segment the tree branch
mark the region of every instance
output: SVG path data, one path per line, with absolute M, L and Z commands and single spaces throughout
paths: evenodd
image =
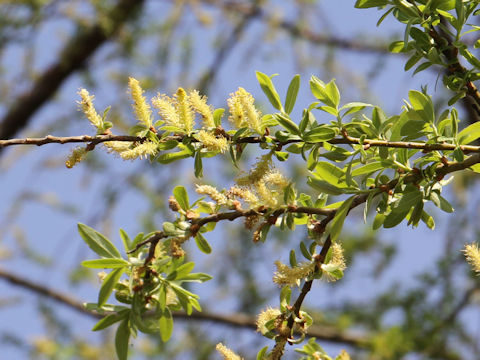
M 42 74 L 38 78 L 31 88 L 19 97 L 1 121 L 0 124 L 0 139 L 7 139 L 12 137 L 20 130 L 27 125 L 34 113 L 51 97 L 64 81 L 68 77 L 74 72 L 82 67 L 90 56 L 104 43 L 115 34 L 122 24 L 130 17 L 134 16 L 145 0 L 119 0 L 116 6 L 104 17 L 111 22 L 107 26 L 97 23 L 87 29 L 78 28 L 77 32 L 65 46 L 61 52 L 58 61 L 52 65 Z
M 87 310 L 81 302 L 69 296 L 43 286 L 7 271 L 0 268 L 0 277 L 11 284 L 25 289 L 58 302 L 81 314 L 99 319 L 105 316 L 96 312 Z M 218 323 L 233 327 L 246 328 L 257 330 L 256 321 L 254 317 L 240 313 L 228 314 L 228 315 L 216 313 L 204 312 L 199 313 L 195 312 L 189 315 L 181 311 L 175 311 L 173 314 L 174 318 L 184 320 L 205 321 Z M 365 347 L 368 343 L 368 338 L 364 336 L 341 332 L 331 326 L 314 325 L 309 330 L 308 336 L 336 343 L 340 343 L 358 347 Z
M 65 137 L 60 137 L 50 135 L 40 138 L 23 138 L 4 140 L 0 140 L 0 148 L 15 145 L 36 145 L 38 146 L 55 143 L 61 144 L 70 143 L 91 143 L 95 145 L 103 142 L 110 141 L 143 142 L 147 139 L 143 137 L 122 135 L 99 135 L 95 136 L 85 135 Z M 451 151 L 457 148 L 456 144 L 440 143 L 429 144 L 422 142 L 413 142 L 393 141 L 370 139 L 364 139 L 363 141 L 359 138 L 348 136 L 344 136 L 325 141 L 328 143 L 336 145 L 357 145 L 361 144 L 365 146 L 373 147 L 403 148 L 424 150 L 425 152 L 432 151 Z M 257 136 L 250 136 L 237 139 L 235 143 L 265 143 L 265 138 Z M 304 142 L 310 144 L 314 144 L 300 139 L 290 140 L 282 142 L 272 136 L 268 136 L 272 141 L 280 146 L 284 146 L 289 144 Z M 480 146 L 466 145 L 457 146 L 465 153 L 476 153 L 480 152 Z M 185 136 L 179 135 L 166 136 L 168 137 L 159 138 L 159 142 L 165 142 L 171 140 L 176 140 L 181 142 Z M 195 138 L 191 142 L 198 142 Z

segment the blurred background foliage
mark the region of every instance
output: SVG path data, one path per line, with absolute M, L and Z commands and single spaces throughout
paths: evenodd
M 306 81 L 312 73 L 326 81 L 336 78 L 344 100 L 378 103 L 388 114 L 398 113 L 408 90 L 427 84 L 440 110 L 449 96 L 436 81 L 441 70 L 433 67 L 415 77 L 403 72 L 404 57 L 387 53 L 388 43 L 403 36 L 400 24 L 386 21 L 379 29 L 375 28 L 378 12 L 353 9 L 353 1 L 301 0 L 161 0 L 4 0 L 0 2 L 0 138 L 92 134 L 88 123 L 76 109 L 77 91 L 83 86 L 96 96 L 97 110 L 112 106 L 109 116 L 116 134 L 126 133 L 134 122 L 126 87 L 128 76 L 137 77 L 149 95 L 174 92 L 178 86 L 200 89 L 216 107 L 226 107 L 225 99 L 241 85 L 253 93 L 264 112 L 270 111 L 255 79 L 255 70 L 280 74 L 275 80 L 278 89 L 285 89 L 294 73 L 301 73 L 303 81 L 295 116 L 311 101 Z M 79 263 L 91 255 L 76 232 L 76 222 L 84 222 L 117 240 L 120 226 L 131 235 L 156 230 L 171 216 L 166 203 L 174 185 L 193 186 L 194 180 L 191 159 L 165 167 L 145 161 L 127 162 L 101 151 L 91 152 L 84 162 L 70 171 L 64 167 L 71 146 L 49 145 L 42 147 L 13 147 L 1 150 L 0 255 L 0 295 L 0 342 L 5 359 L 114 359 L 112 332 L 90 333 L 96 320 L 11 277 L 25 279 L 81 302 L 93 301 L 99 285 L 95 272 L 80 267 Z M 479 281 L 474 279 L 459 251 L 466 242 L 476 241 L 479 232 L 477 182 L 473 175 L 458 172 L 447 196 L 457 211 L 451 216 L 436 214 L 436 230 L 399 228 L 391 231 L 372 232 L 370 219 L 364 225 L 361 213 L 353 213 L 342 238 L 349 265 L 344 279 L 337 283 L 317 283 L 305 304 L 323 327 L 325 336 L 318 341 L 333 353 L 345 347 L 354 359 L 480 359 Z M 195 289 L 205 311 L 235 317 L 241 315 L 254 316 L 269 304 L 276 305 L 279 290 L 271 281 L 275 260 L 287 261 L 289 249 L 296 248 L 304 235 L 301 229 L 291 234 L 274 231 L 265 244 L 252 244 L 252 234 L 239 224 L 220 224 L 210 238 L 214 251 L 207 257 L 192 246 L 189 254 L 198 264 L 196 269 L 212 274 L 216 279 Z M 170 343 L 164 344 L 157 337 L 142 336 L 133 343 L 132 359 L 215 359 L 214 346 L 220 341 L 250 359 L 266 341 L 251 330 L 216 322 L 179 320 Z M 202 182 L 228 188 L 236 171 L 227 159 L 206 162 Z M 305 167 L 301 160 L 276 165 L 304 187 Z M 239 166 L 244 170 L 261 154 L 249 151 Z M 460 110 L 467 124 L 471 120 L 467 112 Z M 296 358 L 291 348 L 284 358 Z

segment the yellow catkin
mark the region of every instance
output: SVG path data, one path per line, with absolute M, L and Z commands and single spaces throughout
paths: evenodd
M 134 78 L 130 77 L 129 80 L 129 85 L 131 96 L 133 100 L 133 108 L 135 112 L 137 119 L 142 123 L 148 128 L 152 127 L 152 114 L 150 106 L 147 104 L 146 99 L 143 95 L 143 91 L 139 83 L 139 81 Z
M 207 150 L 219 152 L 224 153 L 228 148 L 228 142 L 226 138 L 222 136 L 216 136 L 210 132 L 204 130 L 200 130 L 197 135 L 199 140 Z
M 227 101 L 229 108 L 230 115 L 228 119 L 233 124 L 235 128 L 239 129 L 248 126 L 247 120 L 244 114 L 244 110 L 240 100 L 236 93 L 230 93 L 230 97 Z
M 72 152 L 66 161 L 65 164 L 67 168 L 72 168 L 83 159 L 87 152 L 87 150 L 83 147 L 78 147 L 71 151 Z
M 242 360 L 242 358 L 231 350 L 221 343 L 220 343 L 216 345 L 216 349 L 222 356 L 224 360 Z
M 147 142 L 142 143 L 131 149 L 126 150 L 118 153 L 124 160 L 133 160 L 133 159 L 146 157 L 149 155 L 154 155 L 158 152 L 158 148 L 156 144 L 150 141 L 145 141 Z
M 346 265 L 343 248 L 339 243 L 334 243 L 331 248 L 332 254 L 331 261 L 326 265 L 331 265 L 336 266 L 339 270 L 343 271 L 346 269 Z M 327 271 L 323 271 L 323 275 L 324 275 L 326 280 L 330 282 L 333 282 L 338 280 L 339 279 L 333 276 Z M 323 268 L 324 264 L 320 267 Z
M 464 249 L 463 251 L 467 261 L 475 272 L 478 274 L 476 275 L 480 274 L 480 250 L 478 246 L 478 244 L 474 243 L 470 244 L 466 244 Z
M 262 135 L 261 122 L 261 114 L 254 104 L 254 97 L 244 89 L 240 87 L 235 93 L 231 93 L 227 103 L 229 107 L 230 115 L 229 120 L 233 123 L 236 128 L 239 128 L 247 126 Z
M 210 128 L 215 127 L 213 116 L 213 110 L 212 106 L 208 105 L 206 96 L 201 96 L 197 90 L 193 90 L 189 95 L 189 99 L 191 106 L 195 111 L 201 115 L 205 127 Z
M 229 197 L 234 198 L 239 198 L 243 200 L 252 206 L 257 205 L 259 201 L 258 197 L 251 191 L 247 188 L 239 187 L 235 187 L 235 186 L 230 188 L 227 194 Z
M 247 118 L 247 121 L 251 129 L 255 130 L 258 134 L 262 135 L 261 124 L 261 114 L 254 105 L 254 100 L 253 96 L 244 89 L 240 87 L 238 91 L 239 95 L 239 100 L 244 110 L 244 112 Z
M 194 114 L 192 108 L 190 104 L 189 97 L 186 92 L 183 88 L 179 88 L 176 93 L 176 99 L 177 105 L 176 109 L 183 129 L 188 133 L 192 132 L 194 127 Z
M 175 100 L 171 98 L 164 94 L 159 94 L 151 100 L 154 107 L 158 110 L 158 114 L 160 115 L 162 119 L 167 125 L 174 126 L 179 128 L 183 128 L 181 121 L 177 112 L 175 104 L 176 104 Z
M 255 164 L 254 169 L 250 171 L 248 175 L 241 177 L 236 180 L 236 183 L 241 186 L 251 186 L 258 182 L 267 174 L 270 169 L 272 161 L 271 158 L 273 153 L 269 153 L 262 156 L 259 161 Z
M 109 152 L 113 152 L 120 153 L 125 151 L 131 149 L 132 144 L 131 142 L 117 141 L 111 141 L 107 142 L 104 142 L 103 145 L 108 148 Z
M 282 189 L 283 189 L 289 185 L 289 181 L 277 170 L 272 170 L 265 175 L 263 179 L 265 182 L 276 186 Z
M 257 331 L 262 333 L 266 323 L 270 321 L 279 318 L 277 317 L 281 315 L 281 313 L 280 309 L 268 307 L 258 315 L 256 320 L 257 330 Z
M 81 109 L 91 124 L 98 128 L 102 126 L 102 118 L 97 113 L 93 104 L 94 96 L 89 94 L 89 92 L 85 89 L 81 89 L 78 93 L 82 99 L 78 103 Z
M 255 190 L 259 197 L 262 203 L 268 207 L 276 207 L 278 204 L 277 196 L 278 198 L 278 193 L 273 191 L 268 187 L 263 179 L 254 184 Z
M 310 275 L 314 271 L 315 267 L 315 262 L 303 262 L 292 268 L 284 264 L 277 260 L 275 263 L 277 270 L 274 275 L 273 280 L 275 283 L 281 286 L 287 285 L 294 286 L 298 286 L 301 280 L 305 278 Z
M 196 185 L 196 192 L 199 194 L 203 194 L 207 195 L 219 205 L 225 205 L 229 202 L 228 201 L 227 197 L 222 193 L 218 191 L 215 187 L 208 185 Z

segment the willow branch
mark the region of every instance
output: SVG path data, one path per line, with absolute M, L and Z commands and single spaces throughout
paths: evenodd
M 35 145 L 39 146 L 56 143 L 58 144 L 73 143 L 90 143 L 94 145 L 109 141 L 143 142 L 147 139 L 143 137 L 123 135 L 100 135 L 94 136 L 86 135 L 63 137 L 49 135 L 41 138 L 21 138 L 4 140 L 0 140 L 0 148 L 9 146 L 20 145 Z M 457 148 L 456 144 L 440 143 L 434 143 L 394 141 L 370 139 L 364 139 L 363 141 L 359 138 L 348 136 L 343 136 L 326 141 L 327 143 L 337 145 L 363 145 L 367 147 L 378 147 L 397 148 L 418 149 L 426 152 L 431 151 L 451 151 Z M 238 138 L 235 143 L 242 144 L 249 143 L 253 144 L 266 142 L 265 137 L 253 136 Z M 298 139 L 294 139 L 283 142 L 278 140 L 273 135 L 268 137 L 279 146 L 283 146 L 294 143 L 301 143 L 314 144 Z M 459 145 L 458 147 L 465 153 L 476 153 L 480 152 L 480 146 L 468 145 Z M 165 142 L 171 140 L 176 140 L 181 142 L 185 136 L 179 135 L 170 136 L 159 138 L 159 142 Z M 196 138 L 191 142 L 197 142 Z
M 84 29 L 79 26 L 77 32 L 64 47 L 60 54 L 57 62 L 49 67 L 44 73 L 40 75 L 30 89 L 21 95 L 19 97 L 0 122 L 0 139 L 6 139 L 10 138 L 21 129 L 27 125 L 33 115 L 56 91 L 61 85 L 72 73 L 81 68 L 97 49 L 116 33 L 123 23 L 136 14 L 138 9 L 142 6 L 144 0 L 119 0 L 116 5 L 106 14 L 104 18 L 109 20 L 108 26 L 103 25 L 99 22 L 88 28 Z
M 87 310 L 81 302 L 74 298 L 51 289 L 4 270 L 0 268 L 0 277 L 11 284 L 25 289 L 55 301 L 83 315 L 99 319 L 104 317 L 104 314 L 100 314 L 94 311 Z M 174 318 L 181 320 L 189 320 L 211 322 L 222 324 L 232 327 L 243 328 L 256 329 L 256 322 L 254 317 L 242 313 L 224 314 L 205 312 L 197 313 L 195 312 L 189 315 L 182 311 L 175 311 L 173 314 Z M 339 331 L 333 327 L 327 326 L 315 325 L 310 328 L 308 336 L 315 337 L 327 341 L 361 347 L 366 346 L 368 339 L 366 336 L 362 336 Z

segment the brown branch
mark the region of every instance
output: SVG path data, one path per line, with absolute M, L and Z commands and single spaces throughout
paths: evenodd
M 39 146 L 47 144 L 56 143 L 62 144 L 69 143 L 91 143 L 95 145 L 103 142 L 110 141 L 144 142 L 147 139 L 143 137 L 122 135 L 102 135 L 92 136 L 86 135 L 66 137 L 60 137 L 50 135 L 40 138 L 23 138 L 4 140 L 0 140 L 0 148 L 15 145 L 35 145 Z M 363 141 L 359 138 L 348 136 L 344 136 L 326 141 L 328 143 L 338 145 L 356 145 L 361 144 L 372 147 L 405 148 L 422 150 L 426 152 L 431 151 L 451 151 L 457 148 L 456 144 L 440 143 L 429 144 L 422 142 L 413 142 L 393 141 L 370 139 L 364 139 Z M 236 143 L 250 143 L 252 144 L 265 142 L 265 138 L 254 136 L 250 136 L 237 139 Z M 466 145 L 460 145 L 459 148 L 465 153 L 476 153 L 480 152 L 480 146 Z M 300 143 L 305 141 L 299 139 L 289 140 L 285 142 L 281 142 L 271 135 L 269 138 L 280 146 L 283 146 L 294 143 Z M 180 135 L 173 135 L 159 139 L 160 142 L 165 142 L 171 140 L 183 141 L 184 136 Z M 195 139 L 190 139 L 194 142 L 199 141 Z M 313 144 L 315 143 L 304 142 L 308 144 Z
M 116 6 L 107 13 L 104 18 L 109 20 L 108 26 L 97 23 L 89 28 L 83 29 L 79 26 L 77 32 L 64 47 L 60 54 L 57 62 L 49 67 L 44 73 L 40 75 L 36 81 L 29 90 L 19 96 L 0 123 L 0 139 L 7 139 L 12 137 L 21 129 L 27 125 L 33 115 L 56 91 L 61 85 L 72 73 L 81 68 L 92 54 L 104 43 L 115 34 L 122 24 L 129 18 L 135 15 L 137 11 L 143 4 L 144 0 L 119 0 Z
M 1 278 L 13 285 L 18 286 L 42 296 L 46 297 L 66 306 L 79 313 L 99 319 L 104 317 L 106 314 L 100 314 L 94 311 L 87 310 L 81 302 L 69 296 L 43 286 L 19 276 L 11 273 L 0 268 L 0 278 Z M 233 327 L 255 329 L 257 328 L 255 317 L 240 313 L 235 313 L 226 315 L 217 313 L 203 312 L 199 313 L 195 312 L 189 315 L 182 311 L 173 311 L 174 318 L 182 320 L 207 321 L 222 324 Z M 336 343 L 340 343 L 358 347 L 363 347 L 367 345 L 368 341 L 367 337 L 338 331 L 338 330 L 329 326 L 315 325 L 309 328 L 308 336 Z

